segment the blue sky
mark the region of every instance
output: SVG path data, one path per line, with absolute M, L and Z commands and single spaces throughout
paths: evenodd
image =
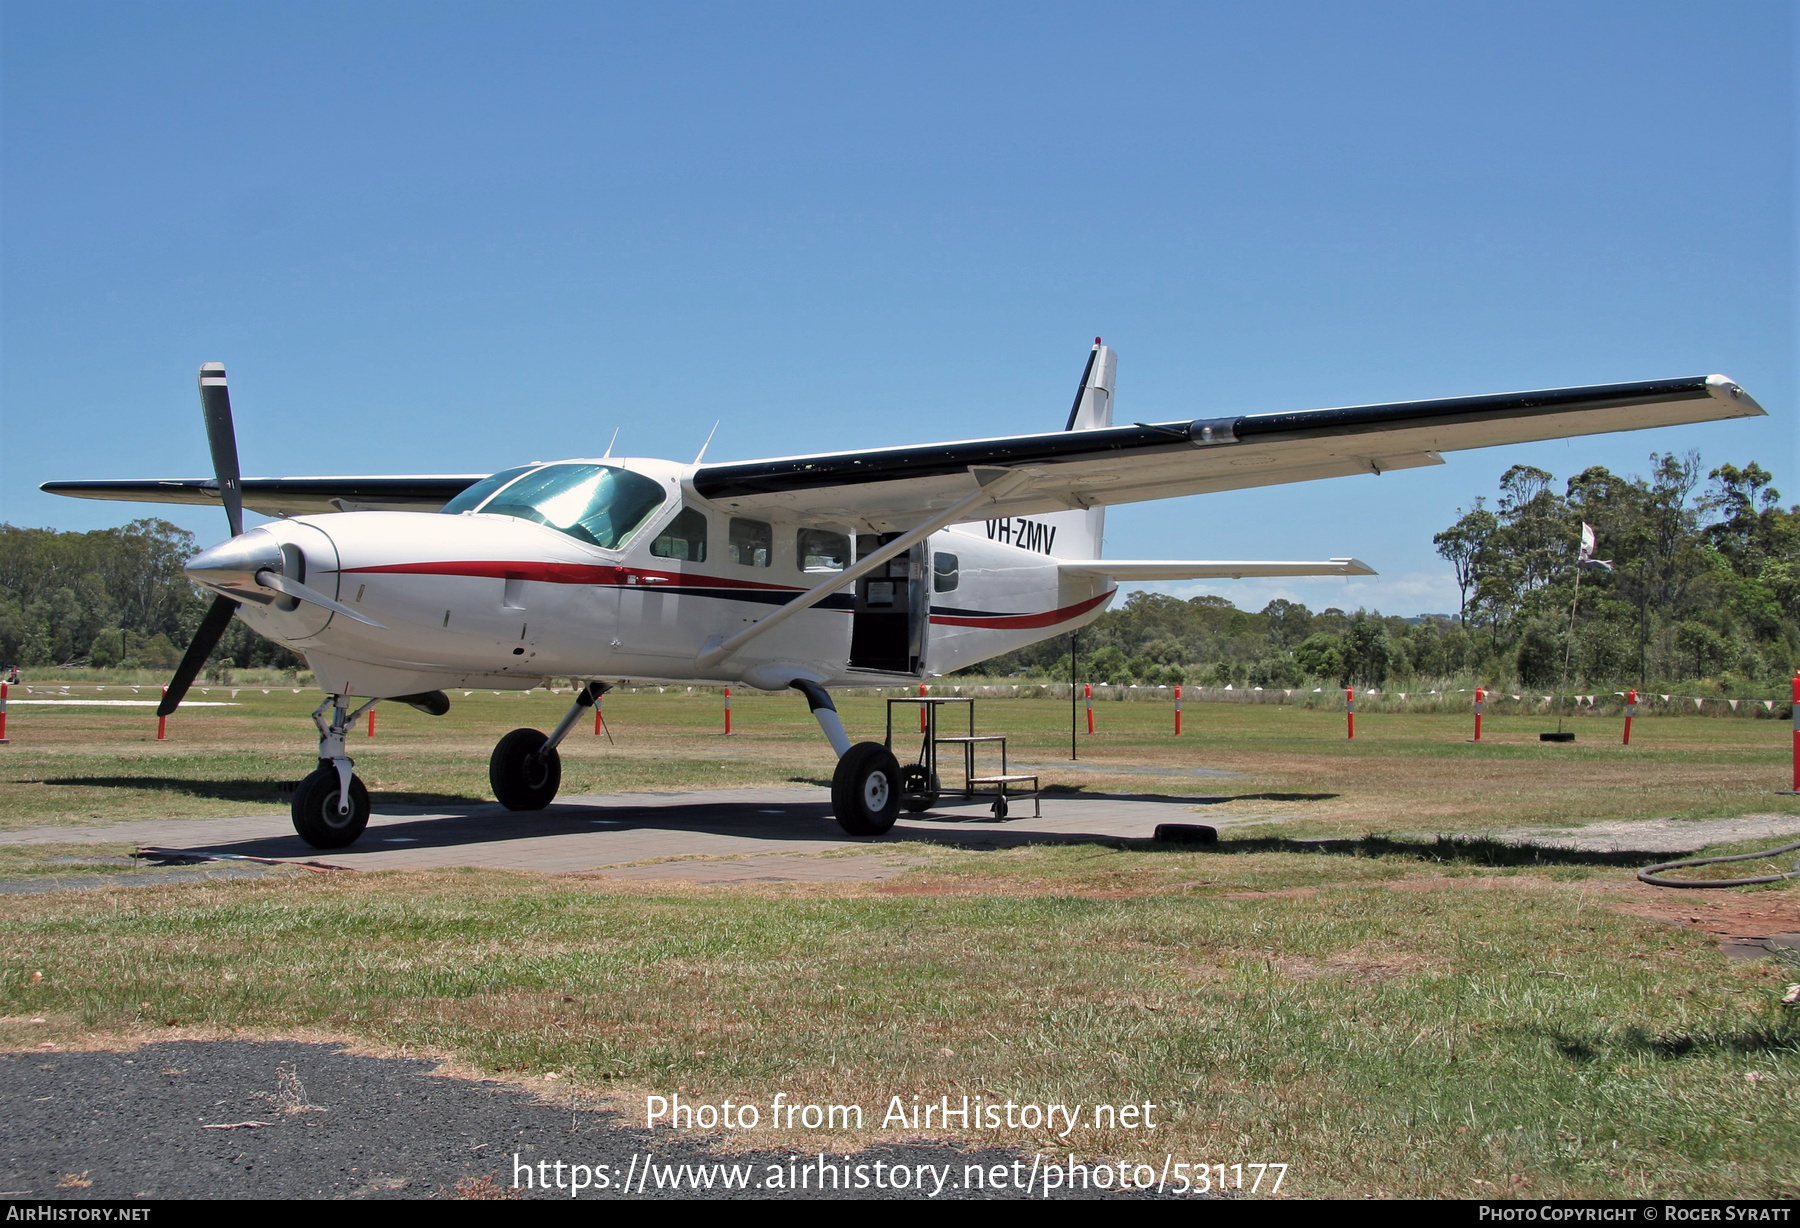
M 121 523 L 138 509 L 42 496 L 48 478 L 205 475 L 208 464 L 193 375 L 204 360 L 228 364 L 246 473 L 469 472 L 602 449 L 617 426 L 621 453 L 690 459 L 717 419 L 714 460 L 1060 427 L 1093 335 L 1119 350 L 1119 417 L 1159 420 L 1724 371 L 1769 408 L 1770 419 L 1452 455 L 1444 468 L 1118 508 L 1110 514 L 1107 553 L 1127 557 L 1364 557 L 1384 574 L 1375 580 L 1182 585 L 1258 607 L 1272 595 L 1403 613 L 1454 608 L 1455 590 L 1429 539 L 1512 463 L 1643 472 L 1650 451 L 1699 449 L 1707 463 L 1761 461 L 1800 502 L 1796 433 L 1794 8 L 1786 3 L 1129 5 L 81 4 L 4 4 L 0 520 L 73 529 Z M 170 509 L 206 542 L 224 536 L 221 513 Z

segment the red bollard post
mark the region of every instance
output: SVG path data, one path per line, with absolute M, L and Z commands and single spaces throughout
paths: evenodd
M 367 737 L 372 739 L 375 735 L 375 710 L 372 706 L 367 713 Z
M 1182 730 L 1181 685 L 1174 685 L 1174 736 L 1181 736 Z
M 166 717 L 159 713 L 158 722 L 157 740 L 165 740 L 166 734 Z M 166 697 L 167 685 L 162 686 L 162 694 Z
M 731 689 L 727 686 L 724 690 L 724 731 L 727 736 L 732 735 L 731 720 Z
M 1622 745 L 1630 745 L 1631 727 L 1637 704 L 1637 691 L 1631 688 L 1628 692 L 1625 713 L 1624 731 Z
M 926 705 L 921 703 L 919 713 L 919 730 L 921 734 L 927 732 L 927 724 Z M 927 686 L 922 681 L 919 685 L 919 698 L 924 699 L 927 695 Z
M 595 711 L 594 730 L 594 736 L 601 736 L 603 721 L 601 707 L 603 696 L 596 696 L 594 706 Z
M 1347 716 L 1347 738 L 1352 741 L 1355 735 L 1354 730 L 1354 688 L 1346 688 Z
M 6 719 L 8 684 L 0 681 L 0 744 L 5 744 L 9 741 L 6 736 Z
M 1084 690 L 1086 702 L 1086 717 L 1087 731 L 1090 735 L 1094 733 L 1094 722 L 1092 702 L 1092 688 L 1091 683 L 1084 683 Z
M 1481 738 L 1485 693 L 1483 688 L 1478 687 L 1475 691 L 1474 710 L 1474 741 L 1479 742 Z
M 1794 793 L 1800 793 L 1800 671 L 1797 672 L 1792 685 L 1794 763 L 1793 772 Z

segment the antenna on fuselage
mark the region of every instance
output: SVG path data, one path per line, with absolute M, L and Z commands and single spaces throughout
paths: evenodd
M 694 460 L 693 464 L 698 465 L 706 452 L 717 430 L 721 420 L 716 420 L 714 425 L 696 456 Z
M 602 459 L 606 459 L 610 458 L 615 444 L 618 437 L 620 428 L 615 427 L 615 430 Z

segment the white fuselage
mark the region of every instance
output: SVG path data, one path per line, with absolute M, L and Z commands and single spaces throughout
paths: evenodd
M 549 526 L 515 516 L 485 513 L 348 512 L 272 522 L 261 529 L 304 554 L 304 582 L 381 625 L 372 627 L 306 602 L 244 602 L 238 613 L 256 631 L 304 655 L 327 693 L 384 697 L 462 686 L 525 689 L 549 677 L 731 683 L 778 689 L 799 678 L 829 686 L 941 675 L 1083 625 L 1102 612 L 1114 588 L 1105 577 L 1060 575 L 1044 535 L 1020 520 L 1017 532 L 995 533 L 980 522 L 936 533 L 869 579 L 843 589 L 704 669 L 695 658 L 831 576 L 834 569 L 804 566 L 797 549 L 801 529 L 821 530 L 820 520 L 744 519 L 695 495 L 689 480 L 694 467 L 653 460 L 600 461 L 663 483 L 667 498 L 617 549 L 605 549 Z M 707 536 L 702 562 L 657 555 L 651 547 L 685 508 L 705 515 Z M 828 527 L 856 540 L 855 558 L 867 556 L 878 539 L 847 523 Z M 740 546 L 744 525 L 766 548 Z

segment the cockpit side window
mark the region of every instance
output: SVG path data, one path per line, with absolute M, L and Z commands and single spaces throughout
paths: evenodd
M 551 527 L 587 543 L 607 549 L 619 549 L 666 499 L 663 484 L 643 475 L 610 466 L 580 463 L 551 464 L 511 483 L 478 509 L 484 513 L 514 516 Z
M 707 519 L 703 513 L 691 507 L 683 509 L 651 543 L 650 552 L 653 556 L 689 562 L 705 562 L 707 555 Z
M 440 511 L 446 514 L 457 514 L 475 510 L 482 502 L 519 477 L 529 472 L 535 466 L 528 465 L 517 467 L 496 473 L 471 485 L 443 506 Z

